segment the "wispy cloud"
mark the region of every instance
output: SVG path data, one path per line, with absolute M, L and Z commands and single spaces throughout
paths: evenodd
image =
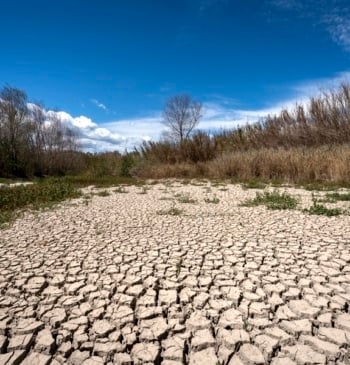
M 97 107 L 106 111 L 108 111 L 108 108 L 102 103 L 96 99 L 90 99 L 90 102 L 97 106 Z
M 304 6 L 303 5 L 299 0 L 271 0 L 271 4 L 277 7 L 282 8 L 287 10 L 296 9 L 300 9 Z
M 348 0 L 311 0 L 307 1 L 295 0 L 268 0 L 268 4 L 278 8 L 287 12 L 293 11 L 293 14 L 299 14 L 299 17 L 309 19 L 310 23 L 316 26 L 324 27 L 334 42 L 344 48 L 348 52 L 350 52 L 350 5 Z
M 341 15 L 336 13 L 334 14 L 324 16 L 324 21 L 327 25 L 327 29 L 333 41 L 343 47 L 346 51 L 350 52 L 350 9 L 347 9 L 346 14 Z
M 82 146 L 85 151 L 97 152 L 102 151 L 119 151 L 132 150 L 144 141 L 154 140 L 158 140 L 165 128 L 162 122 L 161 111 L 155 112 L 150 116 L 146 116 L 138 118 L 132 118 L 120 120 L 113 120 L 107 123 L 98 124 L 93 121 L 88 116 L 81 116 L 75 117 L 63 111 L 57 112 L 49 111 L 47 112 L 48 117 L 56 117 L 61 120 L 64 124 L 76 131 L 80 138 Z M 210 132 L 217 131 L 223 129 L 229 129 L 244 125 L 248 123 L 253 123 L 268 115 L 278 114 L 284 108 L 293 108 L 297 102 L 306 104 L 311 96 L 317 95 L 322 91 L 337 87 L 342 82 L 350 82 L 350 71 L 346 71 L 336 74 L 332 77 L 313 80 L 309 80 L 293 85 L 282 91 L 290 94 L 289 98 L 280 100 L 274 103 L 268 104 L 265 107 L 253 109 L 240 109 L 236 100 L 215 95 L 203 104 L 203 117 L 200 122 L 198 128 Z

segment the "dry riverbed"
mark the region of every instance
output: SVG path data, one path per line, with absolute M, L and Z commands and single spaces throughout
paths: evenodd
M 220 364 L 239 365 L 270 364 L 277 365 L 350 364 L 350 215 L 326 217 L 306 214 L 302 209 L 311 206 L 311 192 L 296 188 L 280 189 L 300 198 L 299 208 L 295 210 L 267 210 L 264 206 L 244 207 L 240 205 L 245 199 L 255 197 L 256 190 L 244 190 L 240 185 L 220 185 L 197 182 L 194 186 L 175 182 L 104 189 L 86 188 L 84 197 L 58 205 L 54 210 L 26 213 L 0 234 L 0 364 L 82 364 L 87 365 L 112 364 L 215 365 Z M 350 202 L 337 203 L 348 210 Z

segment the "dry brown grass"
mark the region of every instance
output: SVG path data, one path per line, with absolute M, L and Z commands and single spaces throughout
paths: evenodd
M 205 163 L 199 163 L 195 164 L 187 163 L 168 164 L 162 163 L 154 163 L 138 170 L 138 176 L 144 178 L 154 178 L 207 177 L 217 179 L 225 179 L 229 178 L 239 181 L 247 181 L 256 179 L 266 181 L 271 181 L 275 180 L 288 183 L 303 183 L 322 182 L 343 184 L 350 181 L 350 145 L 345 145 L 341 146 L 328 146 L 304 148 L 299 147 L 287 149 L 266 149 L 243 151 L 227 152 L 216 158 Z
M 331 90 L 311 99 L 307 105 L 297 105 L 291 110 L 282 110 L 279 114 L 268 116 L 256 124 L 250 124 L 228 131 L 224 131 L 212 137 L 204 132 L 199 132 L 181 144 L 172 142 L 156 142 L 144 143 L 139 152 L 142 162 L 136 171 L 140 177 L 154 178 L 179 177 L 192 177 L 229 178 L 240 181 L 259 180 L 269 181 L 274 180 L 293 183 L 312 183 L 316 182 L 341 183 L 350 182 L 350 85 L 343 84 L 337 89 Z
M 345 146 L 303 148 L 297 147 L 286 150 L 282 149 L 270 149 L 252 150 L 244 152 L 240 151 L 232 153 L 227 153 L 207 163 L 208 172 L 208 176 L 214 178 L 237 178 L 243 180 L 248 180 L 257 178 L 264 180 L 278 180 L 293 183 L 318 182 L 333 182 L 342 183 L 350 180 L 350 145 L 343 145 Z

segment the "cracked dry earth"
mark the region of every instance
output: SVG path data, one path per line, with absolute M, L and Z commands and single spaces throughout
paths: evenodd
M 108 197 L 93 196 L 89 202 L 83 198 L 62 204 L 54 210 L 37 213 L 26 213 L 9 228 L 0 232 L 0 364 L 55 364 L 81 364 L 88 365 L 111 364 L 215 365 L 219 364 L 240 365 L 267 364 L 279 365 L 308 364 L 350 364 L 350 216 L 342 216 L 331 218 L 308 215 L 300 211 L 270 211 L 262 207 L 247 208 L 239 205 L 245 198 L 255 196 L 255 191 L 243 189 L 238 185 L 218 186 L 184 186 L 177 182 L 169 186 L 159 183 L 145 191 L 138 187 L 126 187 L 127 194 L 116 193 L 112 188 Z M 184 211 L 178 216 L 160 215 L 158 210 L 173 208 L 172 198 L 178 192 L 189 193 L 195 204 L 175 204 Z M 312 194 L 303 190 L 289 189 L 293 195 L 299 195 L 303 205 L 309 203 Z M 218 204 L 205 203 L 204 198 L 216 196 L 221 200 Z

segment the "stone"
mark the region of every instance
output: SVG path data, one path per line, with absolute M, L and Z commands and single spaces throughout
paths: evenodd
M 145 340 L 150 341 L 161 339 L 167 332 L 168 331 L 168 327 L 167 323 L 165 319 L 161 317 L 141 321 L 140 325 L 141 331 L 140 336 L 140 340 L 143 341 Z
M 333 343 L 321 340 L 318 338 L 314 336 L 300 336 L 300 341 L 307 345 L 309 345 L 313 350 L 317 352 L 325 355 L 330 359 L 335 360 L 341 356 L 341 352 L 339 346 Z
M 159 305 L 163 305 L 170 306 L 173 304 L 175 304 L 177 300 L 177 291 L 175 290 L 159 290 L 159 297 L 158 299 Z
M 62 323 L 66 320 L 66 312 L 64 308 L 55 308 L 47 312 L 42 316 L 42 320 L 45 322 L 49 323 L 53 328 L 56 328 Z
M 294 336 L 301 334 L 309 335 L 312 331 L 312 326 L 310 321 L 306 319 L 300 319 L 302 320 L 287 321 L 283 321 L 280 323 L 280 327 L 286 331 Z
M 189 319 L 186 322 L 186 328 L 191 331 L 195 331 L 203 329 L 207 329 L 210 325 L 210 321 L 206 318 L 204 312 L 198 311 L 196 311 L 191 314 Z
M 49 355 L 36 352 L 32 352 L 25 358 L 21 364 L 24 365 L 47 365 L 51 363 L 51 356 Z
M 159 355 L 160 349 L 159 345 L 158 345 L 154 343 L 138 343 L 133 346 L 133 347 L 131 351 L 131 355 L 135 364 L 136 365 L 146 363 L 155 363 Z
M 334 343 L 340 346 L 348 346 L 350 343 L 350 333 L 336 328 L 320 327 L 318 331 L 318 336 L 320 339 Z
M 341 313 L 343 314 L 340 314 L 336 317 L 335 326 L 340 329 L 349 331 L 350 333 L 350 314 L 346 313 Z
M 85 351 L 75 350 L 70 356 L 68 360 L 69 364 L 74 365 L 80 365 L 86 360 L 90 358 L 90 353 L 87 351 Z
M 34 349 L 38 352 L 40 353 L 44 353 L 48 355 L 50 354 L 55 344 L 55 342 L 50 330 L 48 329 L 42 329 L 38 334 L 36 338 L 35 345 Z
M 314 307 L 311 306 L 307 301 L 303 300 L 292 300 L 289 302 L 289 306 L 292 311 L 298 315 L 300 319 L 303 318 L 310 318 L 314 317 L 320 312 L 320 308 Z
M 310 346 L 297 344 L 297 345 L 285 347 L 281 350 L 293 359 L 299 364 L 309 364 L 322 365 L 326 364 L 326 356 L 314 351 Z
M 17 324 L 17 325 L 14 330 L 14 333 L 22 335 L 24 334 L 28 334 L 35 333 L 39 331 L 44 327 L 44 323 L 40 321 L 36 321 L 36 320 L 29 318 L 25 318 L 27 319 L 21 319 Z
M 244 324 L 242 314 L 237 310 L 232 308 L 225 311 L 221 314 L 218 324 L 219 326 L 220 327 L 228 329 L 242 329 L 244 328 Z
M 12 352 L 8 352 L 5 354 L 0 354 L 0 364 L 3 365 L 17 365 L 21 364 L 23 359 L 25 358 L 26 352 L 27 351 L 21 350 L 17 350 Z
M 123 353 L 119 353 L 115 355 L 114 359 L 114 363 L 117 365 L 134 365 L 134 363 L 130 355 L 131 354 Z M 163 362 L 164 364 L 164 361 Z
M 195 333 L 191 341 L 191 351 L 200 351 L 205 349 L 209 347 L 214 347 L 216 343 L 209 329 L 203 329 L 196 332 Z
M 263 355 L 259 348 L 253 345 L 249 344 L 243 344 L 240 349 L 238 353 L 238 357 L 246 364 L 257 365 L 263 365 L 265 364 L 265 360 Z
M 196 352 L 191 352 L 189 356 L 189 365 L 193 365 L 214 364 L 214 365 L 218 363 L 218 359 L 215 353 L 215 351 L 213 347 L 209 347 L 209 348 Z
M 96 335 L 96 336 L 101 337 L 105 337 L 115 329 L 115 326 L 110 323 L 109 321 L 105 320 L 98 320 L 93 323 L 92 329 Z
M 266 361 L 269 362 L 271 361 L 274 351 L 277 347 L 278 347 L 279 343 L 278 339 L 263 334 L 255 337 L 254 342 L 255 344 L 262 352 Z
M 7 352 L 15 351 L 16 350 L 28 350 L 32 343 L 34 339 L 34 338 L 33 334 L 29 334 L 27 335 L 16 335 L 10 338 L 9 343 L 7 347 Z
M 221 328 L 218 330 L 217 337 L 217 341 L 228 349 L 234 351 L 237 347 L 237 345 L 240 345 L 244 343 L 249 343 L 250 341 L 250 336 L 245 330 L 241 329 L 228 330 Z

